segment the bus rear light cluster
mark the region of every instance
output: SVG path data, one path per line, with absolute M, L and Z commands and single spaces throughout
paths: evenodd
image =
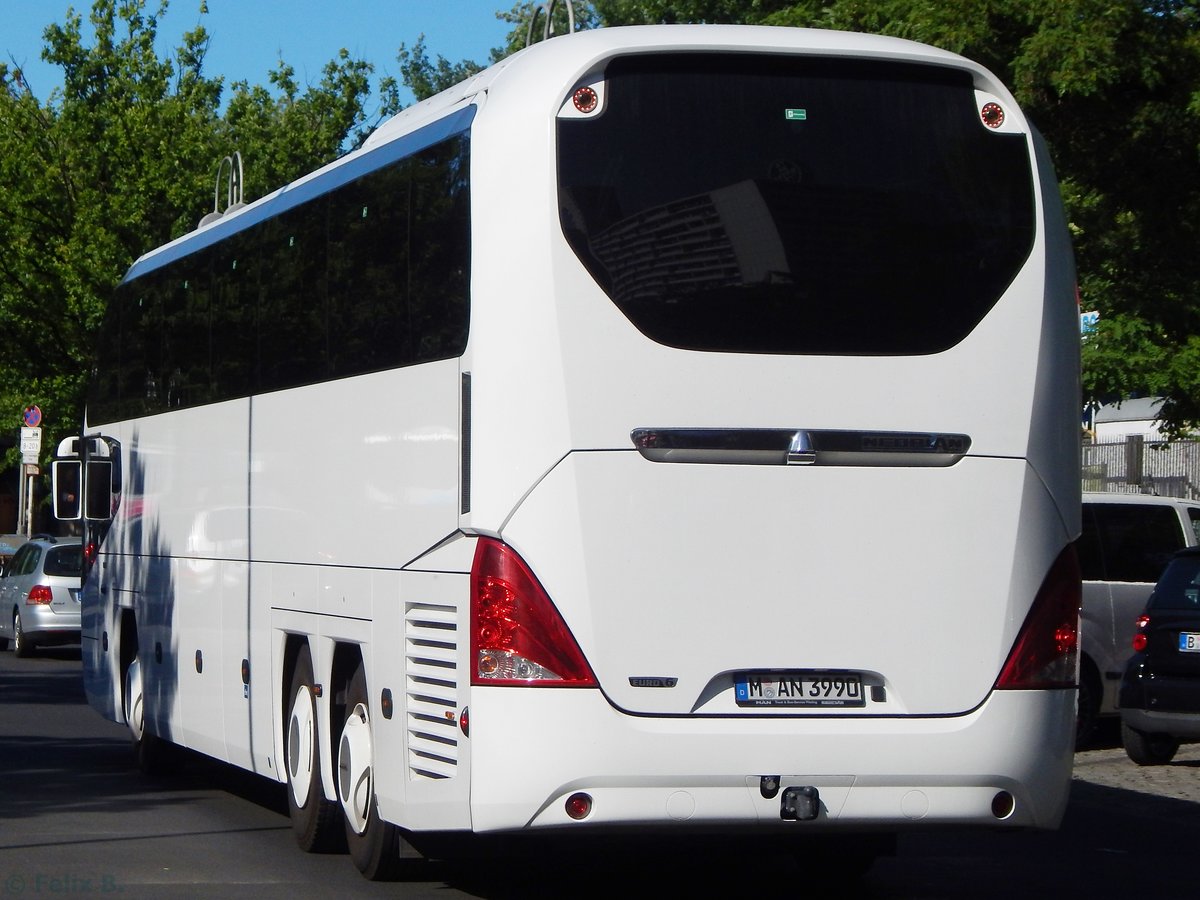
M 472 683 L 478 685 L 522 685 L 596 687 L 597 682 L 577 643 L 560 614 L 530 569 L 512 548 L 498 540 L 479 538 L 471 572 L 471 654 L 474 664 Z
M 996 684 L 997 689 L 1038 689 L 1074 687 L 1077 667 L 1079 614 L 1082 590 L 1080 568 L 1073 543 L 1060 554 L 1043 581 Z
M 1000 128 L 1004 123 L 1006 117 L 1003 109 L 998 103 L 992 102 L 985 103 L 980 111 L 981 121 L 988 127 L 994 129 Z

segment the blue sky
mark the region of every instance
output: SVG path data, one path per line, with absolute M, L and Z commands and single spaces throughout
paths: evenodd
M 300 84 L 319 81 L 322 68 L 344 47 L 355 57 L 374 63 L 376 80 L 382 73 L 400 77 L 395 53 L 401 42 L 411 47 L 423 32 L 431 59 L 441 55 L 453 62 L 469 59 L 486 64 L 491 49 L 502 45 L 511 26 L 495 17 L 497 12 L 511 10 L 516 0 L 207 0 L 208 14 L 199 16 L 201 0 L 172 0 L 159 27 L 159 53 L 164 56 L 180 43 L 180 36 L 201 21 L 211 36 L 204 69 L 209 76 L 224 75 L 226 84 L 240 79 L 267 86 L 267 75 L 280 58 L 293 67 Z M 86 37 L 91 0 L 0 0 L 0 56 L 6 64 L 21 66 L 35 95 L 44 101 L 61 82 L 60 69 L 40 61 L 45 26 L 62 21 L 71 5 L 83 16 Z M 147 10 L 156 10 L 158 0 L 146 0 Z

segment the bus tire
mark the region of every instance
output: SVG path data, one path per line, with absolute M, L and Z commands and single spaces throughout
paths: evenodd
M 142 774 L 153 775 L 161 774 L 168 769 L 168 743 L 146 729 L 144 711 L 144 686 L 139 657 L 135 656 L 125 671 L 123 699 L 123 711 L 130 734 L 135 765 Z
M 372 881 L 395 880 L 400 877 L 402 865 L 399 847 L 401 829 L 380 819 L 374 788 L 373 769 L 373 735 L 364 670 L 360 661 L 349 683 L 346 695 L 346 718 L 339 744 L 338 765 L 338 791 L 344 815 L 346 839 L 352 859 L 362 875 Z
M 297 844 L 306 852 L 336 852 L 342 850 L 339 806 L 325 797 L 321 780 L 321 744 L 317 721 L 313 669 L 310 654 L 306 648 L 301 650 L 296 660 L 289 693 L 288 717 L 285 729 L 285 764 L 287 776 L 289 817 Z

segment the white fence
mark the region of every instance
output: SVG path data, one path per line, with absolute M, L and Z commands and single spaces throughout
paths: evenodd
M 1082 447 L 1082 481 L 1084 490 L 1129 493 L 1139 493 L 1200 499 L 1200 441 L 1148 441 L 1137 434 L 1115 443 L 1085 443 Z

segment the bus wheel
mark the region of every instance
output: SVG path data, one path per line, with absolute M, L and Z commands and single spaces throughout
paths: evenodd
M 339 746 L 338 763 L 338 791 L 344 813 L 346 837 L 352 859 L 361 873 L 370 880 L 395 880 L 401 874 L 401 860 L 399 851 L 400 829 L 380 819 L 374 790 L 373 769 L 373 739 L 364 671 L 361 662 L 349 683 L 346 696 L 347 714 Z
M 123 712 L 130 732 L 135 762 L 139 770 L 145 774 L 159 774 L 166 769 L 166 745 L 160 738 L 145 729 L 144 704 L 144 686 L 139 658 L 135 657 L 126 670 L 125 675 L 123 702 Z
M 326 799 L 321 785 L 320 744 L 316 712 L 316 701 L 312 688 L 314 681 L 311 657 L 305 648 L 297 658 L 289 693 L 290 703 L 285 740 L 289 816 L 297 843 L 305 852 L 333 852 L 341 849 L 338 805 Z
M 14 612 L 13 625 L 13 649 L 16 657 L 27 658 L 33 654 L 34 647 L 33 643 L 24 635 L 22 627 L 21 618 L 19 612 Z

